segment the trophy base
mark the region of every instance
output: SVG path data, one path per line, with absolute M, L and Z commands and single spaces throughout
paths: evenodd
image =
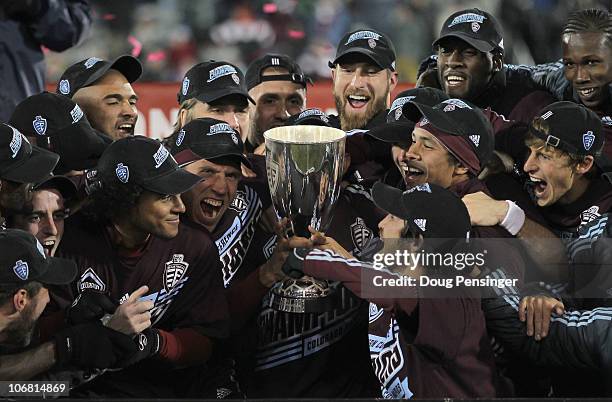
M 333 310 L 337 302 L 335 289 L 331 287 L 327 281 L 314 278 L 308 276 L 304 276 L 298 279 L 287 279 L 274 285 L 271 291 L 269 306 L 273 309 L 279 311 L 293 313 L 321 313 Z

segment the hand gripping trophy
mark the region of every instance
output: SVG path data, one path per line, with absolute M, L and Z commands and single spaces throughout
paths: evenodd
M 319 126 L 298 125 L 274 128 L 265 132 L 266 159 L 267 175 L 273 205 L 279 217 L 288 219 L 290 224 L 289 235 L 310 237 L 309 224 L 316 230 L 325 232 L 331 221 L 333 206 L 339 195 L 343 168 L 346 133 L 334 128 Z M 307 276 L 296 279 L 287 279 L 273 286 L 270 302 L 272 308 L 282 311 L 296 313 L 321 312 L 332 309 L 334 300 L 333 289 L 328 282 Z

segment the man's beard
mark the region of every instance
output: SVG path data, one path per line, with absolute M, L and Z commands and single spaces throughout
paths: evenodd
M 345 107 L 348 102 L 346 97 L 352 94 L 343 94 L 341 97 L 334 93 L 334 98 L 340 121 L 342 130 L 346 131 L 363 128 L 373 117 L 381 111 L 386 109 L 387 105 L 386 101 L 389 94 L 390 88 L 388 85 L 385 92 L 381 97 L 376 96 L 368 102 L 365 112 L 356 114 L 346 112 Z
M 1 350 L 5 352 L 15 351 L 28 346 L 30 344 L 36 321 L 33 317 L 33 313 L 34 305 L 27 305 L 22 313 L 22 317 L 8 325 L 3 332 L 6 339 L 2 341 Z

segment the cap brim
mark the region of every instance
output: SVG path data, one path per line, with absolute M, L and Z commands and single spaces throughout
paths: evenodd
M 403 193 L 400 189 L 378 182 L 373 185 L 372 192 L 372 197 L 374 202 L 377 206 L 390 214 L 403 219 L 408 219 L 408 214 L 403 206 L 402 195 Z
M 366 132 L 367 135 L 384 142 L 391 143 L 405 143 L 411 141 L 411 136 L 415 123 L 406 120 L 405 122 L 389 122 L 375 127 Z
M 148 190 L 159 194 L 176 195 L 186 192 L 203 179 L 196 175 L 190 173 L 181 168 L 177 168 L 165 174 L 148 179 L 143 182 L 142 187 Z
M 77 193 L 77 188 L 75 184 L 67 177 L 58 175 L 59 176 L 52 176 L 41 182 L 35 185 L 33 188 L 34 191 L 48 189 L 57 189 L 60 193 L 64 199 L 71 199 L 76 197 Z
M 248 92 L 244 91 L 234 87 L 234 88 L 228 87 L 230 88 L 224 88 L 214 91 L 206 91 L 199 94 L 194 97 L 203 102 L 208 103 L 222 98 L 229 95 L 241 95 L 245 97 L 245 98 L 255 106 L 255 102 L 253 98 L 249 96 Z
M 315 117 L 307 117 L 305 118 L 296 120 L 296 121 L 291 123 L 290 125 L 312 125 L 317 126 L 332 127 L 332 126 L 329 122 L 325 122 L 319 118 Z
M 57 285 L 63 285 L 68 284 L 74 281 L 77 275 L 77 267 L 74 261 L 62 258 L 51 257 L 47 257 L 48 263 L 48 268 L 45 273 L 34 280 L 44 284 Z
M 450 37 L 458 38 L 466 42 L 472 46 L 476 49 L 482 52 L 490 52 L 497 47 L 488 42 L 478 39 L 471 37 L 465 33 L 461 32 L 456 32 L 452 33 L 449 33 L 439 38 L 431 44 L 435 48 L 438 46 L 439 42 L 447 38 L 452 38 Z
M 60 158 L 57 154 L 43 149 L 33 145 L 30 157 L 23 163 L 16 167 L 9 169 L 2 173 L 2 178 L 11 181 L 19 183 L 34 183 L 43 181 L 48 178 L 56 166 Z
M 241 152 L 237 152 L 233 146 L 230 146 L 226 143 L 214 143 L 209 142 L 203 143 L 193 142 L 188 148 L 195 154 L 205 160 L 212 160 L 224 157 L 235 157 L 240 159 L 241 163 L 250 168 L 251 168 L 251 163 Z M 216 148 L 216 152 L 212 150 Z
M 336 56 L 335 60 L 328 65 L 332 68 L 340 62 L 340 59 L 350 54 L 361 54 L 366 56 L 374 62 L 378 66 L 383 69 L 387 69 L 387 68 L 391 69 L 390 66 L 383 66 L 380 62 L 376 60 L 376 53 L 370 50 L 363 48 L 356 47 L 352 48 L 349 48 L 344 51 Z

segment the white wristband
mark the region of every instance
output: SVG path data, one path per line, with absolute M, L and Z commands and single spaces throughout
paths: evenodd
M 508 204 L 508 210 L 504 218 L 500 224 L 501 226 L 514 236 L 518 233 L 523 226 L 525 221 L 525 213 L 520 207 L 510 200 L 505 200 Z

